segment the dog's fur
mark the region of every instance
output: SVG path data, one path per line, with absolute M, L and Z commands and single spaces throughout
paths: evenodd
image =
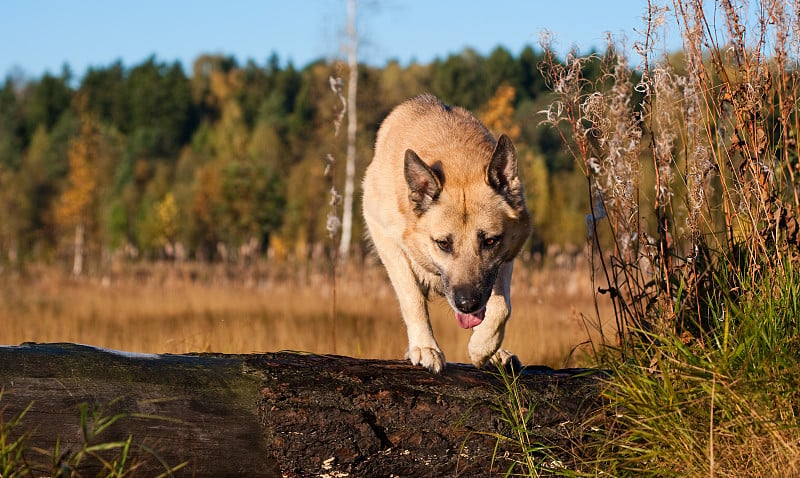
M 363 214 L 374 246 L 387 271 L 396 292 L 407 329 L 409 345 L 407 355 L 411 362 L 437 373 L 445 366 L 445 358 L 433 335 L 428 315 L 427 302 L 431 291 L 443 295 L 454 310 L 461 327 L 474 329 L 468 347 L 471 362 L 479 368 L 490 360 L 505 363 L 516 358 L 500 348 L 511 309 L 510 288 L 513 261 L 529 235 L 530 222 L 518 173 L 516 153 L 510 139 L 503 134 L 496 140 L 482 123 L 465 109 L 447 106 L 432 95 L 423 95 L 399 104 L 384 121 L 377 135 L 374 158 L 366 172 L 364 180 Z

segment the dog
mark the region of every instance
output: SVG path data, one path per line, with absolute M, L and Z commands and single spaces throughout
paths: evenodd
M 408 334 L 407 360 L 439 374 L 446 365 L 445 357 L 433 335 L 427 305 L 432 293 L 444 296 L 454 311 L 457 323 L 463 328 L 473 330 L 468 346 L 471 363 L 480 368 L 490 362 L 519 367 L 517 357 L 500 348 L 511 311 L 510 288 L 514 260 L 528 238 L 531 226 L 518 169 L 516 151 L 509 137 L 504 134 L 495 139 L 485 125 L 465 109 L 446 105 L 433 95 L 425 94 L 402 102 L 385 118 L 377 134 L 374 156 L 366 171 L 363 182 L 363 212 L 368 234 L 395 290 Z

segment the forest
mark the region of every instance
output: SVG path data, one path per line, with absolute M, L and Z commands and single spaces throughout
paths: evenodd
M 155 260 L 238 261 L 259 258 L 305 262 L 316 260 L 332 248 L 325 221 L 330 213 L 341 215 L 341 202 L 331 203 L 331 189 L 342 191 L 346 139 L 334 126 L 344 107 L 331 85 L 348 77 L 346 63 L 320 60 L 299 68 L 273 54 L 261 64 L 251 59 L 242 64 L 232 56 L 203 54 L 197 57 L 188 73 L 179 62 L 169 63 L 154 57 L 132 66 L 116 62 L 105 67 L 93 67 L 77 77 L 66 64 L 59 75 L 48 73 L 38 78 L 9 75 L 0 88 L 0 211 L 0 267 L 12 269 L 39 262 L 72 267 L 74 255 L 81 255 L 79 271 L 100 271 L 113 260 Z M 574 251 L 586 243 L 586 177 L 577 170 L 557 128 L 539 125 L 552 96 L 539 69 L 544 54 L 530 46 L 515 54 L 499 46 L 485 57 L 470 49 L 425 64 L 389 62 L 380 68 L 363 64 L 358 67 L 356 178 L 360 178 L 371 158 L 375 134 L 383 118 L 401 101 L 424 92 L 433 93 L 449 104 L 466 107 L 481 117 L 495 134 L 509 133 L 518 149 L 529 205 L 534 217 L 534 231 L 525 257 L 541 257 L 547 250 Z M 356 187 L 351 257 L 359 262 L 369 254 L 360 217 L 360 188 Z M 599 75 L 599 60 L 585 63 L 583 75 L 590 81 Z M 326 174 L 326 162 L 332 161 L 332 173 Z

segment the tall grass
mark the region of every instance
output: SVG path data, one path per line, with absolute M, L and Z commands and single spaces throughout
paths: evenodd
M 542 69 L 556 96 L 544 119 L 559 130 L 585 176 L 592 209 L 587 218 L 596 290 L 613 301 L 619 344 L 597 344 L 595 361 L 614 372 L 604 395 L 610 403 L 593 422 L 580 448 L 589 454 L 573 457 L 575 475 L 650 476 L 795 476 L 800 474 L 800 431 L 797 414 L 800 403 L 800 376 L 798 315 L 800 215 L 798 88 L 800 84 L 798 61 L 800 3 L 777 0 L 754 2 L 675 0 L 662 5 L 649 0 L 643 29 L 632 49 L 641 58 L 638 66 L 632 68 L 619 41 L 610 40 L 606 54 L 582 57 L 572 52 L 562 64 L 547 54 Z M 683 51 L 669 56 L 656 48 L 669 25 L 683 37 Z M 601 80 L 589 83 L 584 71 L 600 67 Z
M 595 467 L 616 476 L 797 476 L 800 472 L 800 432 L 797 411 L 800 395 L 800 329 L 797 318 L 800 313 L 800 271 L 788 265 L 779 275 L 745 279 L 742 285 L 747 292 L 737 300 L 725 300 L 711 305 L 711 318 L 719 324 L 705 336 L 705 341 L 665 335 L 653 336 L 658 345 L 631 349 L 635 352 L 628 363 L 614 366 L 615 374 L 605 394 L 619 413 L 607 425 L 607 435 L 597 443 Z

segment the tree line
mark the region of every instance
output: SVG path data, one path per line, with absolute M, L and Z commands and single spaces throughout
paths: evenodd
M 187 73 L 179 62 L 167 63 L 152 57 L 130 68 L 118 61 L 106 67 L 90 67 L 77 82 L 67 65 L 59 75 L 47 73 L 36 79 L 6 78 L 0 89 L 0 226 L 0 265 L 7 266 L 37 261 L 65 261 L 81 272 L 84 259 L 95 267 L 116 256 L 138 259 L 236 260 L 264 255 L 277 259 L 312 260 L 331 248 L 325 221 L 331 209 L 330 188 L 341 188 L 345 138 L 334 133 L 343 104 L 330 88 L 331 78 L 347 78 L 347 64 L 319 60 L 299 69 L 274 54 L 261 64 L 223 55 L 200 55 Z M 402 100 L 429 91 L 448 103 L 475 111 L 495 133 L 509 132 L 517 146 L 536 228 L 528 250 L 535 252 L 553 246 L 570 247 L 584 242 L 585 198 L 575 190 L 586 182 L 575 170 L 557 130 L 540 126 L 541 114 L 552 99 L 538 67 L 544 56 L 529 46 L 516 55 L 499 46 L 485 57 L 470 49 L 425 64 L 389 62 L 381 67 L 359 64 L 357 170 L 359 178 L 371 158 L 375 135 L 383 118 Z M 360 221 L 354 222 L 352 258 L 363 258 L 368 250 Z M 326 158 L 332 159 L 333 176 L 326 176 Z M 588 64 L 587 77 L 598 74 Z

